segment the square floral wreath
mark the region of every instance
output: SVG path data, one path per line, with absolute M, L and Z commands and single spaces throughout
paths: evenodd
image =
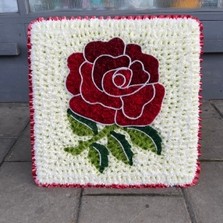
M 30 24 L 28 31 L 28 41 L 30 69 L 30 98 L 33 175 L 36 183 L 41 186 L 87 186 L 123 188 L 128 187 L 156 187 L 179 186 L 183 187 L 196 184 L 200 168 L 198 161 L 199 149 L 200 61 L 200 56 L 203 37 L 201 33 L 202 27 L 199 21 L 189 16 L 141 16 L 131 17 L 97 18 L 52 18 L 46 19 L 40 18 Z

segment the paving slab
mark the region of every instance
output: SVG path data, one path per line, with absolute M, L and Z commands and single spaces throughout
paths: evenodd
M 189 189 L 185 189 L 185 191 L 188 196 L 189 202 L 190 202 L 195 213 L 195 218 L 196 216 L 197 223 L 222 223 L 223 221 L 223 186 L 222 188 L 223 182 L 223 162 L 202 162 L 202 166 L 200 179 L 198 185 Z
M 211 100 L 211 103 L 214 104 L 214 105 L 218 110 L 220 113 L 222 117 L 223 115 L 223 100 Z
M 40 188 L 34 185 L 31 175 L 31 165 L 29 162 L 23 163 L 5 162 L 0 171 L 0 222 L 3 223 L 52 223 L 75 223 L 76 221 L 77 212 L 79 201 L 80 193 L 80 189 L 44 188 Z
M 171 223 L 175 222 L 180 223 L 187 223 L 191 222 L 187 211 L 185 205 L 183 198 L 179 197 L 164 197 L 158 196 L 154 197 L 136 196 L 83 196 L 81 209 L 79 217 L 79 223 L 99 223 L 103 222 L 110 223 L 161 223 Z
M 204 100 L 202 102 L 201 108 L 202 112 L 201 115 L 202 119 L 216 118 L 220 118 L 219 114 L 218 113 L 213 107 L 212 104 L 211 106 L 212 101 Z
M 28 125 L 16 143 L 13 147 L 9 155 L 6 157 L 6 161 L 31 161 L 31 152 L 30 135 L 30 126 Z
M 29 117 L 29 111 L 28 104 L 14 103 L 0 103 L 0 137 L 17 137 L 27 124 Z
M 83 190 L 83 195 L 112 195 L 110 194 L 116 195 L 114 194 L 121 195 L 143 195 L 149 195 L 153 196 L 157 195 L 170 196 L 180 196 L 181 194 L 181 190 L 178 188 L 155 188 L 157 189 L 151 188 L 143 188 L 133 189 L 129 188 L 125 189 L 99 188 L 87 188 Z
M 0 138 L 0 163 L 1 163 L 6 155 L 10 149 L 15 140 L 15 138 Z
M 202 112 L 203 110 L 202 117 L 202 137 L 201 144 L 202 146 L 201 151 L 202 153 L 201 160 L 223 160 L 223 139 L 222 135 L 223 129 L 223 119 L 210 103 L 211 102 L 205 102 L 202 107 Z

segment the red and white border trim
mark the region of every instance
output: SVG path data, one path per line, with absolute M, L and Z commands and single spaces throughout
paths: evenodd
M 105 20 L 123 20 L 121 19 L 135 20 L 164 18 L 173 19 L 191 19 L 196 20 L 199 25 L 200 29 L 200 56 L 204 52 L 202 51 L 203 45 L 203 41 L 204 37 L 202 33 L 203 29 L 201 22 L 197 19 L 191 16 L 187 15 L 162 15 L 158 16 L 129 16 L 101 17 L 103 16 L 97 17 L 87 17 L 89 16 L 83 17 L 69 17 L 71 18 L 63 17 L 51 17 L 47 19 L 42 17 L 35 20 L 30 23 L 28 27 L 28 38 L 27 42 L 28 52 L 29 74 L 29 98 L 30 116 L 31 136 L 32 158 L 32 174 L 35 182 L 38 186 L 45 187 L 82 187 L 111 188 L 118 188 L 116 189 L 125 188 L 164 188 L 169 187 L 169 185 L 161 184 L 145 184 L 137 185 L 115 184 L 108 185 L 102 184 L 74 184 L 64 183 L 60 184 L 56 183 L 52 183 L 48 184 L 39 182 L 37 175 L 37 170 L 35 154 L 34 146 L 35 142 L 35 134 L 34 130 L 35 122 L 35 111 L 33 101 L 34 97 L 33 92 L 33 84 L 31 64 L 31 51 L 32 47 L 31 40 L 31 35 L 32 25 L 37 22 L 40 22 L 49 20 L 54 21 L 71 20 L 96 19 L 94 18 Z M 174 185 L 177 187 L 187 187 L 192 186 L 196 184 L 198 180 L 200 172 L 200 163 L 201 162 L 197 161 L 197 168 L 196 173 L 193 180 L 190 184 L 178 185 Z M 198 149 L 198 155 L 200 156 L 201 152 L 200 151 L 201 146 L 200 142 L 201 138 L 201 119 L 199 114 L 199 119 L 198 138 L 199 138 L 197 147 Z M 199 113 L 201 113 L 202 96 L 198 94 L 200 108 L 199 109 Z M 200 81 L 200 92 L 201 94 L 201 87 L 202 83 Z M 200 57 L 200 62 L 202 62 L 201 56 Z M 202 76 L 200 73 L 200 77 Z

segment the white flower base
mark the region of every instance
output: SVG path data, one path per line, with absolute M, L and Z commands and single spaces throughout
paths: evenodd
M 36 183 L 43 186 L 84 186 L 91 185 L 120 187 L 143 186 L 172 186 L 176 185 L 183 186 L 194 184 L 199 169 L 198 158 L 199 105 L 201 36 L 200 29 L 200 24 L 196 19 L 184 17 L 173 17 L 167 18 L 141 18 L 99 19 L 95 18 L 87 19 L 65 19 L 37 20 L 31 24 L 29 34 L 31 47 L 30 52 L 30 63 L 32 85 L 31 104 L 33 135 L 33 170 Z M 64 152 L 64 148 L 70 145 L 77 145 L 79 140 L 87 138 L 74 136 L 67 118 L 67 111 L 70 95 L 65 86 L 65 81 L 69 71 L 67 64 L 67 59 L 73 52 L 82 52 L 85 45 L 89 42 L 98 40 L 107 41 L 115 37 L 119 37 L 124 40 L 126 44 L 133 43 L 140 45 L 144 53 L 152 55 L 159 60 L 159 82 L 165 86 L 166 93 L 160 113 L 152 125 L 161 135 L 163 151 L 161 155 L 139 149 L 133 146 L 134 162 L 133 166 L 126 165 L 109 154 L 109 166 L 102 174 L 96 171 L 94 166 L 90 165 L 87 156 L 87 150 L 77 156 Z

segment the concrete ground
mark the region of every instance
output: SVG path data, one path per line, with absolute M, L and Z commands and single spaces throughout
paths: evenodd
M 58 188 L 50 189 L 37 187 L 33 182 L 31 174 L 29 127 L 29 112 L 27 104 L 5 103 L 0 103 L 0 223 L 113 223 L 211 223 L 223 223 L 223 100 L 212 100 L 210 101 L 204 101 L 202 108 L 203 127 L 202 132 L 202 148 L 201 165 L 202 169 L 199 183 L 197 186 L 186 189 L 173 188 L 163 189 L 127 189 L 123 190 L 111 189 L 92 189 Z

